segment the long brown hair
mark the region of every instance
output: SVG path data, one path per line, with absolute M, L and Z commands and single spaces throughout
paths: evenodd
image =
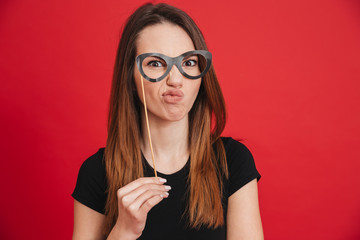
M 207 50 L 203 35 L 192 19 L 184 12 L 172 6 L 163 3 L 154 5 L 149 3 L 137 9 L 128 19 L 123 31 L 117 52 L 111 89 L 108 122 L 108 136 L 104 155 L 108 185 L 108 195 L 105 209 L 106 221 L 105 235 L 109 233 L 116 222 L 118 214 L 117 190 L 132 181 L 143 176 L 142 158 L 140 149 L 141 125 L 141 103 L 137 95 L 133 75 L 136 52 L 136 40 L 140 31 L 148 26 L 165 22 L 173 23 L 183 28 L 191 38 L 196 49 Z M 224 224 L 222 201 L 222 178 L 228 176 L 225 151 L 220 136 L 225 126 L 226 116 L 224 99 L 213 67 L 211 67 L 207 74 L 203 77 L 197 98 L 189 114 L 189 143 L 191 160 L 188 187 L 189 200 L 185 214 L 188 218 L 189 226 L 195 228 L 206 226 L 215 228 Z

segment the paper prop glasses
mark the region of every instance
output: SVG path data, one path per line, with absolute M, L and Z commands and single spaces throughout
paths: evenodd
M 192 51 L 186 52 L 177 57 L 169 57 L 165 55 L 158 53 L 145 53 L 140 55 L 136 57 L 136 63 L 138 67 L 140 73 L 143 77 L 149 81 L 154 82 L 159 82 L 167 76 L 174 65 L 176 66 L 182 75 L 189 79 L 197 79 L 203 77 L 209 69 L 211 65 L 212 59 L 212 54 L 205 50 L 196 50 Z

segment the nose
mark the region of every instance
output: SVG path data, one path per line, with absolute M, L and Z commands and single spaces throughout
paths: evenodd
M 183 79 L 184 77 L 180 72 L 175 65 L 174 65 L 170 71 L 167 77 L 166 81 L 167 85 L 177 88 L 181 88 L 183 84 Z

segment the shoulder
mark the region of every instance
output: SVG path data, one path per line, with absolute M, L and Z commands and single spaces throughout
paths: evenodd
M 80 168 L 78 177 L 78 181 L 84 180 L 85 181 L 103 181 L 103 177 L 104 179 L 106 174 L 105 171 L 105 164 L 103 159 L 104 155 L 104 148 L 99 148 L 98 151 L 86 159 L 82 164 Z
M 103 160 L 104 152 L 104 148 L 100 148 L 98 151 L 86 159 L 82 164 L 79 170 L 76 185 L 73 194 L 72 193 L 73 198 L 87 206 L 101 213 L 104 213 L 104 205 L 106 198 L 105 192 L 107 187 L 105 165 Z
M 241 160 L 249 159 L 250 158 L 252 159 L 253 157 L 249 149 L 242 143 L 236 140 L 231 137 L 221 137 L 222 141 L 223 142 L 227 158 L 229 163 L 236 158 L 241 158 Z
M 92 172 L 99 172 L 100 170 L 105 169 L 103 158 L 104 156 L 104 148 L 99 148 L 98 151 L 89 157 L 83 162 L 81 166 L 80 171 L 82 170 L 89 173 Z
M 228 182 L 229 184 L 229 196 L 248 183 L 255 178 L 259 181 L 261 177 L 256 167 L 254 159 L 252 154 L 248 148 L 242 143 L 230 137 L 221 137 L 223 142 L 226 154 L 226 158 L 228 166 L 229 176 Z

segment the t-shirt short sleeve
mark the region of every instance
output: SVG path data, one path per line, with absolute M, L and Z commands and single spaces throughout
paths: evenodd
M 249 150 L 244 144 L 237 141 L 231 138 L 226 138 L 223 140 L 226 151 L 228 166 L 229 173 L 228 190 L 228 195 L 229 197 L 238 190 L 245 185 L 256 178 L 259 182 L 261 176 L 257 170 L 254 160 L 253 156 Z
M 105 168 L 103 162 L 103 158 L 104 150 L 102 147 L 98 152 L 86 159 L 81 166 L 79 171 L 75 188 L 72 194 L 73 198 L 86 206 L 102 214 L 104 214 L 105 205 L 106 201 L 106 177 Z

